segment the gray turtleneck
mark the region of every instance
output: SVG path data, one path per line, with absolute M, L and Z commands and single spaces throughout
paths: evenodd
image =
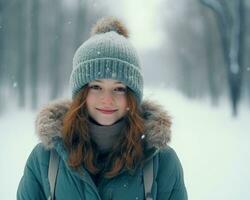
M 95 122 L 91 119 L 89 121 L 89 129 L 91 137 L 94 143 L 97 145 L 99 153 L 98 160 L 97 162 L 99 167 L 101 171 L 96 174 L 91 174 L 91 176 L 96 185 L 99 185 L 100 178 L 103 176 L 103 170 L 105 169 L 105 165 L 107 164 L 105 161 L 110 151 L 122 132 L 122 130 L 125 124 L 125 120 L 124 119 L 120 120 L 114 124 L 113 125 L 105 126 L 100 125 Z
M 125 124 L 125 120 L 123 119 L 112 125 L 104 126 L 96 124 L 98 123 L 92 122 L 90 119 L 89 124 L 89 128 L 90 134 L 92 139 L 96 144 L 100 153 L 107 153 L 112 147 L 119 137 Z

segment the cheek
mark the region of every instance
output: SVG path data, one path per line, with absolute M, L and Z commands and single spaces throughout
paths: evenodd
M 127 99 L 125 98 L 121 99 L 120 99 L 119 103 L 119 107 L 123 110 L 126 110 L 127 106 Z
M 95 103 L 95 99 L 92 95 L 88 94 L 86 98 L 86 104 L 88 109 L 92 107 Z

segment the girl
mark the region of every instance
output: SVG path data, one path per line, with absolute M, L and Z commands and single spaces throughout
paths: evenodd
M 36 146 L 29 157 L 17 193 L 17 200 L 45 200 L 51 195 L 48 177 L 48 170 L 51 151 L 55 151 L 60 159 L 55 189 L 55 199 L 62 200 L 111 200 L 144 200 L 143 167 L 153 159 L 153 172 L 152 199 L 157 200 L 187 200 L 187 194 L 184 183 L 181 164 L 174 150 L 167 145 L 170 139 L 170 119 L 160 106 L 148 101 L 142 101 L 143 79 L 136 51 L 128 39 L 128 32 L 122 23 L 114 18 L 105 18 L 98 21 L 93 28 L 92 36 L 79 47 L 73 58 L 73 70 L 71 74 L 70 81 L 72 92 L 72 101 L 60 101 L 52 103 L 40 111 L 36 121 L 36 127 L 41 143 Z

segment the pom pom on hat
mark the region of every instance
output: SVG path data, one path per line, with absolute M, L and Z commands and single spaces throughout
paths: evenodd
M 91 34 L 92 35 L 114 31 L 121 35 L 122 35 L 127 38 L 129 37 L 127 28 L 123 25 L 121 21 L 113 17 L 104 17 L 106 18 L 102 18 L 96 22 L 92 29 Z

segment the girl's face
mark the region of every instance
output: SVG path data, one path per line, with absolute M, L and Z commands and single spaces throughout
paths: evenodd
M 87 109 L 90 116 L 97 122 L 102 125 L 111 125 L 113 124 L 124 116 L 127 112 L 126 86 L 120 82 L 115 80 L 109 79 L 99 79 L 101 80 L 96 80 L 89 83 L 89 91 L 86 99 Z

